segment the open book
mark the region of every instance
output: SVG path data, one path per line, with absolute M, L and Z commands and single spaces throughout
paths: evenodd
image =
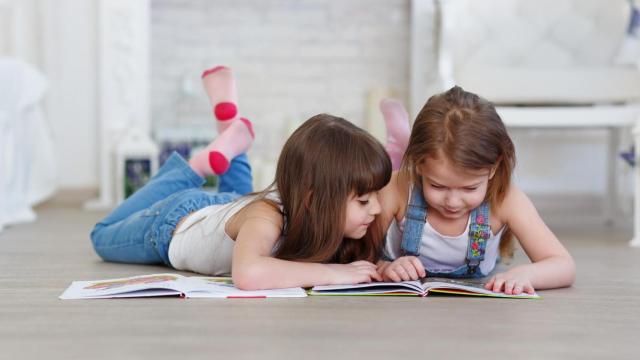
M 160 296 L 179 296 L 189 298 L 256 298 L 279 297 L 306 297 L 307 295 L 303 288 L 292 288 L 254 291 L 245 291 L 237 289 L 229 277 L 189 277 L 176 274 L 165 273 L 163 274 L 154 274 L 115 279 L 84 281 L 74 281 L 59 298 L 64 299 L 89 299 L 112 298 L 147 297 Z
M 309 295 L 339 295 L 343 296 L 348 295 L 354 296 L 375 295 L 427 296 L 430 293 L 440 293 L 458 295 L 483 296 L 491 297 L 512 298 L 530 298 L 537 299 L 541 298 L 538 294 L 532 294 L 509 295 L 502 293 L 494 292 L 484 288 L 484 283 L 471 280 L 464 280 L 444 278 L 427 277 L 419 280 L 399 282 L 378 282 L 349 285 L 339 285 L 315 286 L 309 291 Z

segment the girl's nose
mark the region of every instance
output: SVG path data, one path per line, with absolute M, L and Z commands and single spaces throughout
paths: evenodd
M 379 215 L 377 214 L 381 213 L 381 205 L 378 199 L 377 195 L 374 195 L 370 197 L 371 208 L 370 209 L 370 214 L 375 215 Z
M 446 207 L 451 208 L 458 208 L 461 203 L 460 198 L 460 197 L 455 194 L 451 192 L 450 192 L 446 195 L 444 203 Z

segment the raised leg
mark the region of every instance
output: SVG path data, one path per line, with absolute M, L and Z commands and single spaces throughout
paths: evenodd
M 246 154 L 242 154 L 237 156 L 232 160 L 228 171 L 222 175 L 219 176 L 220 183 L 217 191 L 222 192 L 236 193 L 240 195 L 244 195 L 253 192 L 253 180 L 251 167 Z
M 104 219 L 99 223 L 106 225 L 117 222 L 139 211 L 150 207 L 157 202 L 164 199 L 170 195 L 183 190 L 200 187 L 205 181 L 202 177 L 198 176 L 182 158 L 178 154 L 174 152 L 157 173 L 145 186 L 138 190 L 115 209 Z

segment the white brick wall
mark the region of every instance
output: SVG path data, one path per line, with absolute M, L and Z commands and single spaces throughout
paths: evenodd
M 216 64 L 230 65 L 235 71 L 238 83 L 240 112 L 255 123 L 257 137 L 252 154 L 269 154 L 275 159 L 289 130 L 314 114 L 325 112 L 344 117 L 363 126 L 367 112 L 367 94 L 374 89 L 393 92 L 403 100 L 408 99 L 409 47 L 409 0 L 357 0 L 341 1 L 319 0 L 153 0 L 152 5 L 152 117 L 155 128 L 171 126 L 213 126 L 213 118 L 199 78 L 201 71 Z M 257 186 L 265 181 L 258 180 Z

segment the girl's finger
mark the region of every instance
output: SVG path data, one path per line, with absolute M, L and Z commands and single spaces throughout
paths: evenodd
M 388 278 L 392 281 L 395 282 L 400 282 L 401 280 L 399 276 L 393 271 L 393 268 L 389 268 L 385 273 Z
M 372 279 L 378 281 L 382 281 L 382 277 L 381 276 L 376 269 L 372 269 L 370 272 L 370 275 Z
M 515 285 L 515 281 L 511 279 L 505 282 L 504 289 L 504 293 L 510 295 L 513 293 L 513 289 Z
M 492 291 L 497 292 L 501 292 L 505 281 L 504 279 L 499 279 L 497 277 L 494 283 Z
M 409 280 L 409 276 L 406 272 L 405 270 L 402 266 L 398 266 L 394 269 L 395 271 L 397 275 L 398 273 L 399 278 L 403 281 Z
M 411 262 L 419 277 L 422 278 L 426 276 L 426 271 L 422 263 L 417 257 L 413 257 L 411 260 Z
M 379 268 L 375 270 L 382 276 L 383 275 L 384 275 L 386 268 Z
M 484 285 L 485 289 L 490 290 L 492 289 L 495 279 L 495 276 L 494 276 Z
M 530 284 L 526 284 L 523 289 L 525 292 L 531 295 L 533 295 L 535 292 L 534 288 Z
M 403 268 L 409 277 L 408 281 L 409 280 L 414 280 L 418 279 L 418 275 L 416 270 L 411 262 L 404 264 Z
M 522 293 L 523 287 L 522 285 L 518 284 L 516 284 L 513 289 L 513 295 L 518 295 Z
M 383 273 L 386 268 L 388 267 L 389 263 L 383 263 L 377 266 L 377 270 L 381 273 Z

